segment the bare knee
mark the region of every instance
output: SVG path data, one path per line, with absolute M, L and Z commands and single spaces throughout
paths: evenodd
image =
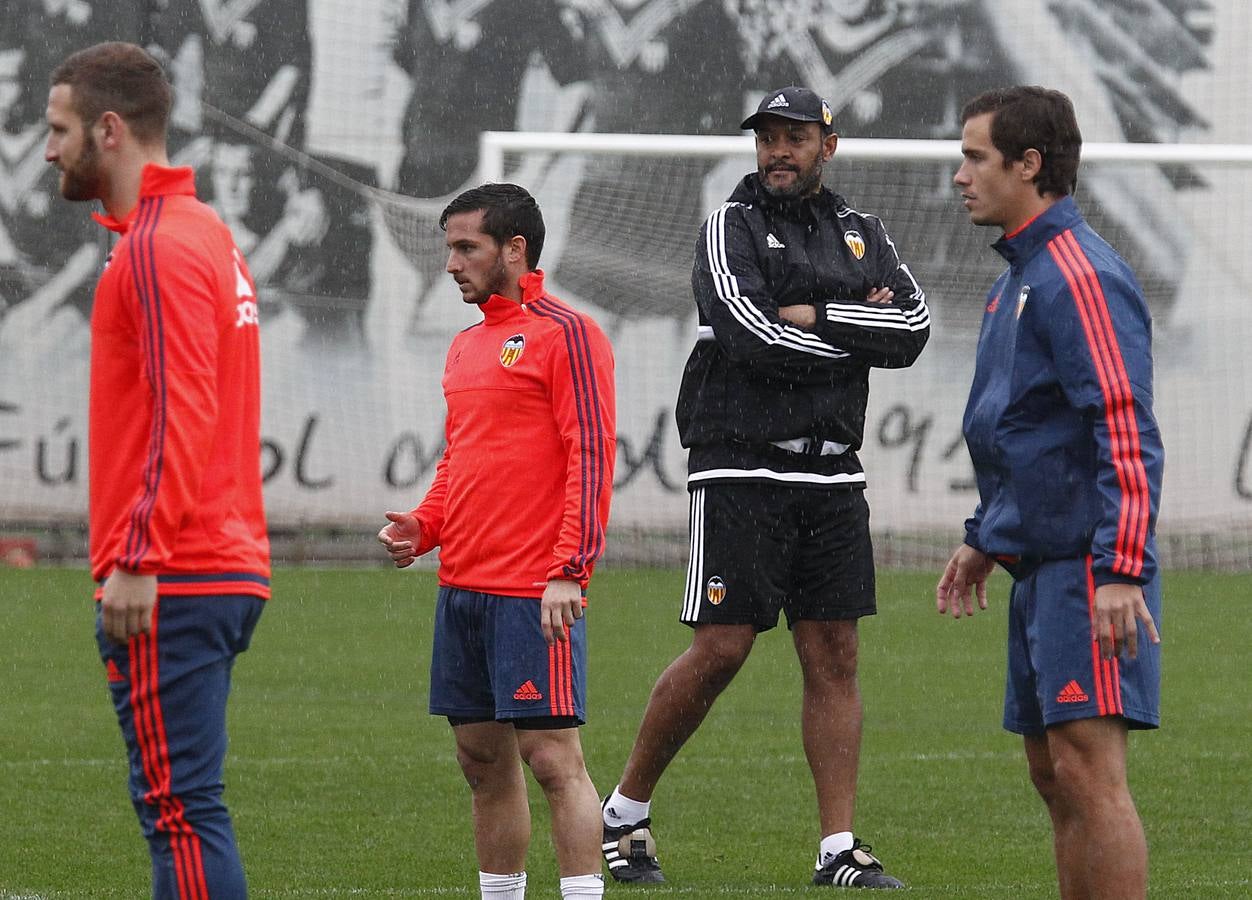
M 732 680 L 747 659 L 755 639 L 755 633 L 751 626 L 705 626 L 697 628 L 691 647 L 679 658 L 693 667 L 706 685 L 715 685 L 722 689 Z
M 793 632 L 793 639 L 806 683 L 846 684 L 855 683 L 857 677 L 858 655 L 858 635 L 855 621 L 805 621 L 797 622 Z
M 580 783 L 587 778 L 581 746 L 577 742 L 536 740 L 523 743 L 522 758 L 545 794 L 564 791 L 570 784 Z
M 475 789 L 500 777 L 507 764 L 504 754 L 500 752 L 499 748 L 457 744 L 456 757 L 464 777 L 471 789 Z
M 1093 811 L 1109 805 L 1130 803 L 1125 769 L 1125 728 L 1120 722 L 1088 718 L 1048 729 L 1047 765 L 1031 763 L 1032 780 L 1046 801 L 1050 797 L 1076 811 Z
M 1031 759 L 1029 766 L 1030 779 L 1039 795 L 1050 808 L 1058 805 L 1061 797 L 1060 787 L 1055 769 L 1050 759 Z
M 1061 749 L 1054 754 L 1053 767 L 1055 785 L 1053 791 L 1066 797 L 1072 794 L 1074 806 L 1094 807 L 1099 805 L 1120 802 L 1124 798 L 1130 798 L 1124 774 L 1114 766 L 1110 766 L 1107 760 Z
M 818 663 L 805 666 L 803 670 L 806 680 L 819 680 L 831 684 L 844 684 L 855 683 L 857 679 L 858 663 L 855 647 L 848 654 L 839 653 L 831 655 L 823 659 Z

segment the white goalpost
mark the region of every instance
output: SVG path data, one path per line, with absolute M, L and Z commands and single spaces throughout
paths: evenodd
M 618 362 L 620 435 L 623 439 L 613 523 L 633 555 L 651 554 L 660 562 L 679 560 L 685 551 L 685 456 L 678 444 L 671 411 L 683 362 L 694 336 L 694 310 L 688 283 L 698 225 L 755 166 L 752 136 L 633 135 L 580 133 L 484 132 L 480 140 L 479 181 L 521 180 L 538 198 L 550 228 L 543 261 L 553 292 L 591 311 L 612 333 Z M 1090 143 L 1084 146 L 1077 199 L 1089 221 L 1135 268 L 1151 307 L 1155 332 L 1156 410 L 1167 448 L 1166 482 L 1157 536 L 1168 565 L 1246 567 L 1252 564 L 1252 360 L 1252 267 L 1245 249 L 1252 241 L 1252 145 Z M 960 162 L 959 141 L 843 139 L 825 174 L 826 183 L 856 208 L 879 215 L 927 293 L 934 325 L 931 343 L 913 369 L 874 372 L 863 452 L 880 561 L 930 565 L 949 551 L 975 501 L 959 426 L 985 294 L 1004 262 L 988 246 L 1000 235 L 970 224 L 950 180 Z
M 506 154 L 546 152 L 656 157 L 674 155 L 719 159 L 730 156 L 751 156 L 754 152 L 754 143 L 751 135 L 686 135 L 484 131 L 479 138 L 479 181 L 499 181 L 504 175 Z M 1252 165 L 1252 145 L 1127 143 L 1092 142 L 1083 145 L 1082 157 L 1085 162 L 1192 164 L 1239 167 Z M 874 159 L 956 161 L 960 158 L 960 142 L 955 140 L 840 138 L 837 154 L 842 159 Z

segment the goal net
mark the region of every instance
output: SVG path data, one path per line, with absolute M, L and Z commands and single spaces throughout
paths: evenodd
M 681 371 L 693 339 L 695 318 L 688 279 L 700 221 L 755 167 L 751 137 L 511 133 L 485 133 L 481 143 L 481 180 L 517 180 L 536 193 L 550 228 L 544 260 L 552 291 L 593 312 L 612 335 L 617 355 L 621 452 L 613 526 L 620 540 L 666 560 L 681 558 L 686 544 L 685 460 L 671 414 Z M 1156 409 L 1167 450 L 1166 475 L 1158 537 L 1171 566 L 1252 566 L 1252 304 L 1247 253 L 1252 227 L 1244 202 L 1252 190 L 1252 147 L 1089 143 L 1084 150 L 1077 201 L 1093 226 L 1127 257 L 1143 285 L 1155 322 Z M 977 500 L 960 424 L 986 292 L 1004 263 L 989 247 L 999 232 L 970 225 L 951 180 L 961 155 L 955 141 L 885 141 L 844 139 L 826 172 L 827 184 L 856 208 L 881 215 L 899 250 L 927 292 L 933 323 L 932 340 L 916 365 L 904 371 L 874 371 L 863 453 L 879 557 L 886 564 L 932 564 L 947 554 Z
M 270 223 L 236 215 L 236 233 L 260 282 L 264 385 L 262 461 L 271 526 L 301 541 L 283 552 L 289 560 L 366 557 L 383 510 L 410 508 L 423 496 L 443 447 L 441 374 L 451 336 L 477 320 L 443 270 L 447 254 L 438 214 L 460 188 L 488 180 L 513 180 L 536 193 L 549 229 L 542 261 L 552 292 L 592 314 L 609 333 L 615 348 L 619 412 L 617 473 L 608 561 L 681 566 L 687 551 L 686 458 L 672 416 L 681 372 L 696 333 L 689 275 L 700 222 L 754 166 L 751 137 L 516 132 L 483 134 L 479 169 L 446 196 L 412 197 L 388 191 L 337 156 L 319 158 L 252 133 L 243 123 L 220 116 L 223 128 L 255 146 L 250 159 L 231 157 L 232 141 L 219 139 L 212 152 L 213 200 L 228 220 L 247 186 L 283 192 Z M 1252 154 L 1246 146 L 1087 145 L 1077 200 L 1094 226 L 1129 259 L 1145 289 L 1155 322 L 1156 406 L 1168 457 L 1158 537 L 1168 566 L 1252 568 L 1252 290 L 1252 216 Z M 986 291 L 1003 264 L 988 245 L 999 235 L 970 225 L 950 181 L 960 158 L 955 142 L 843 140 L 827 171 L 828 183 L 856 208 L 879 215 L 928 295 L 933 325 L 931 342 L 912 369 L 874 372 L 863 449 L 878 559 L 883 565 L 936 565 L 946 558 L 975 502 L 972 473 L 959 428 Z M 85 317 L 66 300 L 90 289 L 101 257 L 96 245 L 84 242 L 20 303 L 0 312 L 0 532 L 81 526 L 86 503 L 85 440 L 88 337 Z M 334 243 L 309 224 L 340 222 Z

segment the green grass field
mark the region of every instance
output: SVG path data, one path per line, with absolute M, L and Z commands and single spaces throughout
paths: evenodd
M 467 800 L 445 723 L 424 713 L 434 582 L 429 572 L 285 570 L 274 575 L 275 596 L 235 674 L 227 790 L 254 897 L 478 896 Z M 1055 897 L 1047 817 L 1027 781 L 1019 740 L 1000 729 L 1006 580 L 996 576 L 992 609 L 971 622 L 942 619 L 933 611 L 933 574 L 881 573 L 879 616 L 862 623 L 862 686 L 866 709 L 857 828 L 918 897 Z M 148 889 L 147 855 L 125 792 L 123 748 L 94 644 L 88 576 L 79 570 L 0 571 L 0 898 L 144 897 Z M 1252 897 L 1252 791 L 1248 772 L 1252 727 L 1250 577 L 1177 572 L 1166 585 L 1164 729 L 1132 736 L 1132 783 L 1152 851 L 1152 897 Z M 609 885 L 609 896 L 745 897 L 821 893 L 807 884 L 818 837 L 811 785 L 799 742 L 799 675 L 786 631 L 762 635 L 751 659 L 663 780 L 652 808 L 669 885 L 652 891 Z M 688 630 L 676 622 L 681 572 L 605 571 L 594 581 L 590 611 L 590 720 L 582 735 L 590 773 L 602 793 L 616 782 L 654 678 L 687 643 Z M 558 897 L 545 803 L 533 790 L 534 837 L 528 864 L 532 897 Z

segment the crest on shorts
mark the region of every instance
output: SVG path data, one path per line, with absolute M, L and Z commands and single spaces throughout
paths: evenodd
M 715 606 L 721 604 L 725 598 L 726 594 L 726 586 L 723 580 L 719 576 L 714 576 L 707 581 L 706 590 L 706 595 L 709 602 Z
M 853 254 L 858 260 L 862 259 L 865 253 L 865 241 L 858 231 L 852 230 L 844 232 L 844 241 Z
M 507 339 L 502 345 L 499 358 L 501 365 L 507 368 L 512 366 L 519 361 L 523 353 L 525 344 L 524 336 L 520 334 L 515 334 Z

